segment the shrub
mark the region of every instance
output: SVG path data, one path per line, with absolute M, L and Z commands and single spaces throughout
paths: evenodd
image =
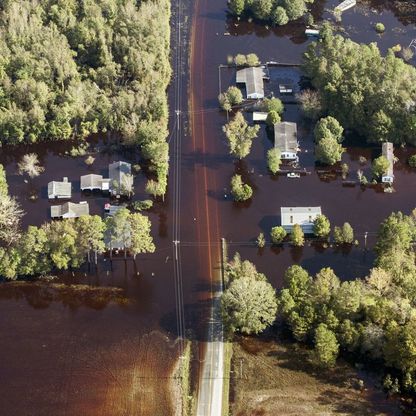
M 235 65 L 239 66 L 243 66 L 247 64 L 247 60 L 246 56 L 242 54 L 239 54 L 235 56 L 234 61 Z
M 381 23 L 379 22 L 375 24 L 375 30 L 379 33 L 383 33 L 385 31 L 385 27 L 383 23 Z
M 347 223 L 344 223 L 342 227 L 335 226 L 334 229 L 334 239 L 337 244 L 353 244 L 354 242 L 354 234 L 353 229 L 350 224 L 346 222 Z
M 292 244 L 299 247 L 304 245 L 304 233 L 301 226 L 299 224 L 295 224 L 293 227 L 292 231 L 290 236 Z
M 264 248 L 266 243 L 266 242 L 265 238 L 264 233 L 260 232 L 256 240 L 256 244 L 258 248 Z
M 132 207 L 134 211 L 139 211 L 148 210 L 152 208 L 153 206 L 153 201 L 151 200 L 143 200 L 141 201 L 135 201 L 132 203 Z
M 272 243 L 274 244 L 278 244 L 282 243 L 285 238 L 287 234 L 284 228 L 280 226 L 277 226 L 272 228 L 270 234 Z
M 231 193 L 234 199 L 239 202 L 245 201 L 251 198 L 253 193 L 253 191 L 251 187 L 247 184 L 243 183 L 241 175 L 236 175 L 232 176 L 231 183 Z
M 416 154 L 411 156 L 410 156 L 408 160 L 408 162 L 409 166 L 410 166 L 414 168 L 416 167 Z
M 281 154 L 280 149 L 277 148 L 273 148 L 268 150 L 267 155 L 267 161 L 269 170 L 274 174 L 275 174 L 279 171 L 281 163 Z

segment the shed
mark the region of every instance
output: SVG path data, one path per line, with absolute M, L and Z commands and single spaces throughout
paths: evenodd
M 253 112 L 253 122 L 255 122 L 266 121 L 268 113 L 266 112 Z
M 81 186 L 80 186 L 82 191 L 87 190 L 93 191 L 94 190 L 108 191 L 109 189 L 110 179 L 105 178 L 104 179 L 102 175 L 94 174 L 87 174 L 89 175 L 85 175 L 81 176 L 80 181 Z
M 89 215 L 89 204 L 85 201 L 81 201 L 83 202 L 77 203 L 68 202 L 60 205 L 51 206 L 51 218 L 77 218 L 84 215 Z
M 246 89 L 247 99 L 260 99 L 264 98 L 264 90 L 263 79 L 267 77 L 266 73 L 263 67 L 249 67 L 237 71 L 236 78 L 236 83 L 245 83 Z
M 62 181 L 61 182 L 57 181 L 53 181 L 48 183 L 48 198 L 51 199 L 70 199 L 71 197 L 71 182 L 69 182 L 67 177 L 64 177 Z
M 123 188 L 124 177 L 127 175 L 131 175 L 131 164 L 123 161 L 119 161 L 109 164 L 109 186 L 111 194 L 117 197 L 123 195 L 123 191 L 122 186 Z
M 307 234 L 313 234 L 313 229 L 314 221 L 318 215 L 321 215 L 321 207 L 281 207 L 281 225 L 289 234 L 292 230 L 294 225 L 297 224 L 301 226 L 304 233 Z
M 382 155 L 388 160 L 389 164 L 388 170 L 387 170 L 386 174 L 382 176 L 382 182 L 385 183 L 393 183 L 394 179 L 393 164 L 394 166 L 394 148 L 392 143 L 390 142 L 384 142 L 382 145 Z
M 305 35 L 308 37 L 313 37 L 317 38 L 321 35 L 320 34 L 319 30 L 313 29 L 306 29 L 305 31 Z
M 279 122 L 274 125 L 274 129 L 275 141 L 274 146 L 280 150 L 282 160 L 294 160 L 298 159 L 297 154 L 299 145 L 297 139 L 297 127 L 296 123 L 290 122 Z

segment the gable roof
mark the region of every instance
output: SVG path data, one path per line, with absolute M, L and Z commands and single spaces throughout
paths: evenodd
M 127 174 L 131 174 L 131 164 L 123 161 L 117 161 L 109 164 L 109 170 L 110 188 L 113 192 L 116 191 L 120 192 L 121 185 L 123 180 L 123 177 Z
M 48 197 L 64 197 L 71 198 L 71 182 L 67 182 L 69 181 L 65 177 L 63 181 L 52 181 L 48 183 Z
M 266 77 L 266 73 L 262 67 L 248 67 L 250 68 L 245 68 L 237 71 L 236 78 L 236 83 L 245 83 L 246 87 L 247 97 L 249 97 L 254 94 L 264 97 L 264 91 L 263 78 Z
M 108 190 L 109 184 L 110 179 L 105 179 L 102 175 L 94 174 L 87 174 L 89 175 L 84 175 L 80 177 L 81 186 L 80 184 L 81 190 L 86 189 L 97 189 Z
M 283 152 L 292 152 L 296 153 L 298 148 L 297 133 L 297 127 L 296 123 L 290 122 L 281 122 L 274 125 L 275 147 L 279 148 Z
M 57 205 L 51 206 L 51 218 L 77 218 L 83 215 L 89 215 L 89 205 L 87 202 L 83 202 L 77 203 L 68 202 L 61 205 Z

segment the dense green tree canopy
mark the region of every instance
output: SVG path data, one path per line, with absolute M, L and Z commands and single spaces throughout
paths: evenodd
M 252 15 L 257 19 L 267 21 L 271 21 L 277 25 L 284 25 L 290 20 L 295 20 L 301 17 L 306 12 L 308 3 L 313 3 L 315 0 L 230 0 L 229 5 L 229 9 L 231 13 L 237 16 L 241 16 L 245 12 L 246 12 Z
M 345 129 L 352 129 L 373 142 L 391 141 L 395 143 L 415 143 L 416 121 L 416 69 L 406 63 L 401 59 L 396 57 L 391 49 L 384 58 L 375 43 L 368 45 L 358 44 L 339 35 L 334 35 L 327 24 L 321 31 L 321 40 L 312 44 L 304 56 L 303 70 L 307 76 L 311 78 L 313 85 L 319 92 L 323 112 L 335 117 Z
M 229 328 L 234 331 L 238 331 L 245 334 L 260 333 L 273 323 L 276 317 L 277 309 L 277 298 L 274 288 L 267 281 L 264 275 L 258 273 L 254 265 L 247 261 L 242 262 L 238 254 L 228 268 L 228 274 L 231 268 L 232 277 L 229 277 L 230 284 L 223 294 L 221 300 L 222 309 L 224 318 Z

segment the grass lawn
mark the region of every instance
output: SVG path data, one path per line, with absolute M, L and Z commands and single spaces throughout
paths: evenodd
M 365 380 L 362 389 L 359 383 L 360 377 L 355 369 L 347 364 L 339 364 L 335 369 L 328 371 L 317 371 L 309 364 L 307 351 L 291 344 L 281 343 L 253 338 L 240 338 L 234 345 L 232 362 L 231 415 L 235 416 L 298 415 L 306 416 L 355 415 L 397 415 L 401 414 L 398 403 L 392 400 L 387 400 L 385 394 L 377 390 L 369 380 Z

